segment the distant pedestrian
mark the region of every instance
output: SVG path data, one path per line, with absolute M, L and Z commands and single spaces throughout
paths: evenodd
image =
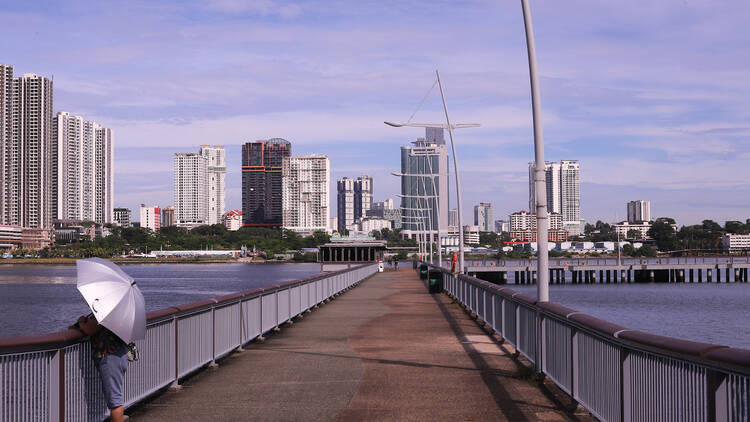
M 397 258 L 393 260 L 394 264 L 394 268 L 397 272 L 398 268 L 398 260 Z

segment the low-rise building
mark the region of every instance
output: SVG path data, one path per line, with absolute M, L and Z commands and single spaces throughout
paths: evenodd
M 20 248 L 22 244 L 23 236 L 23 228 L 19 226 L 7 225 L 0 225 L 0 250 L 10 250 Z
M 373 231 L 379 231 L 385 228 L 392 229 L 393 225 L 392 221 L 387 219 L 381 218 L 368 217 L 360 219 L 358 230 L 366 233 L 370 233 Z
M 722 238 L 722 246 L 724 250 L 730 253 L 742 252 L 750 250 L 750 234 L 742 235 L 744 234 L 725 234 Z
M 114 223 L 122 227 L 131 227 L 131 210 L 127 208 L 114 208 L 113 211 L 114 219 Z
M 536 242 L 536 232 L 537 228 L 536 219 L 536 214 L 525 211 L 520 211 L 510 215 L 510 233 L 511 239 L 517 242 Z M 563 229 L 563 222 L 561 214 L 552 212 L 548 214 L 549 219 L 548 238 L 548 242 L 566 242 L 568 239 L 568 232 Z
M 230 231 L 235 231 L 239 230 L 242 226 L 242 211 L 236 209 L 222 214 L 221 219 L 221 223 Z
M 633 223 L 631 222 L 624 221 L 613 226 L 617 234 L 623 239 L 649 239 L 648 232 L 650 230 L 652 222 L 648 221 L 645 221 Z M 632 234 L 631 231 L 636 231 L 639 233 L 638 237 L 634 237 L 628 234 Z

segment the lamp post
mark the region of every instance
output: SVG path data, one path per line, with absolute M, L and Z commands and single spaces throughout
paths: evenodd
M 481 126 L 477 123 L 463 124 L 451 124 L 450 121 L 445 98 L 438 71 L 436 71 L 436 74 L 446 117 L 446 124 L 430 123 L 418 123 L 404 122 L 406 123 L 385 121 L 384 123 L 390 126 L 397 127 L 407 127 L 440 128 L 448 130 L 450 139 L 453 158 L 456 183 L 456 194 L 458 215 L 459 249 L 459 273 L 463 273 L 464 267 L 464 250 L 463 246 L 464 242 L 462 226 L 462 215 L 461 192 L 457 157 L 455 147 L 453 132 L 454 129 L 478 127 Z
M 545 174 L 544 146 L 540 96 L 538 84 L 538 79 L 534 37 L 528 0 L 521 0 L 523 13 L 527 46 L 532 103 L 535 160 L 534 181 L 536 208 L 537 230 L 537 248 L 538 252 L 537 269 L 538 282 L 537 293 L 537 301 L 542 302 L 549 302 L 548 240 L 548 223 Z

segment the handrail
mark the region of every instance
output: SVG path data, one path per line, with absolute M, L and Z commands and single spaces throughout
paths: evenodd
M 377 264 L 365 264 L 360 266 L 222 296 L 169 307 L 147 313 L 146 339 L 135 342 L 142 353 L 139 361 L 130 363 L 125 382 L 125 406 L 129 407 L 170 385 L 176 386 L 182 378 L 209 365 L 287 322 L 357 284 L 377 271 Z M 90 347 L 84 342 L 85 338 L 78 330 L 66 330 L 55 333 L 29 336 L 0 338 L 0 395 L 0 420 L 100 421 L 105 419 L 107 412 L 97 373 L 93 366 Z
M 534 298 L 471 276 L 453 274 L 448 269 L 428 266 L 443 273 L 445 291 L 487 323 L 499 336 L 512 345 L 533 364 L 538 372 L 546 376 L 599 419 L 609 421 L 662 420 L 667 414 L 666 420 L 750 420 L 750 350 L 661 336 L 626 328 L 554 303 L 537 303 Z

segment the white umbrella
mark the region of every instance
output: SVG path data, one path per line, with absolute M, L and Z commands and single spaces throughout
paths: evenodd
M 145 302 L 142 294 L 136 284 L 135 280 L 110 261 L 99 258 L 77 260 L 77 287 L 91 309 L 98 322 L 111 331 L 127 343 L 145 338 L 146 324 Z

